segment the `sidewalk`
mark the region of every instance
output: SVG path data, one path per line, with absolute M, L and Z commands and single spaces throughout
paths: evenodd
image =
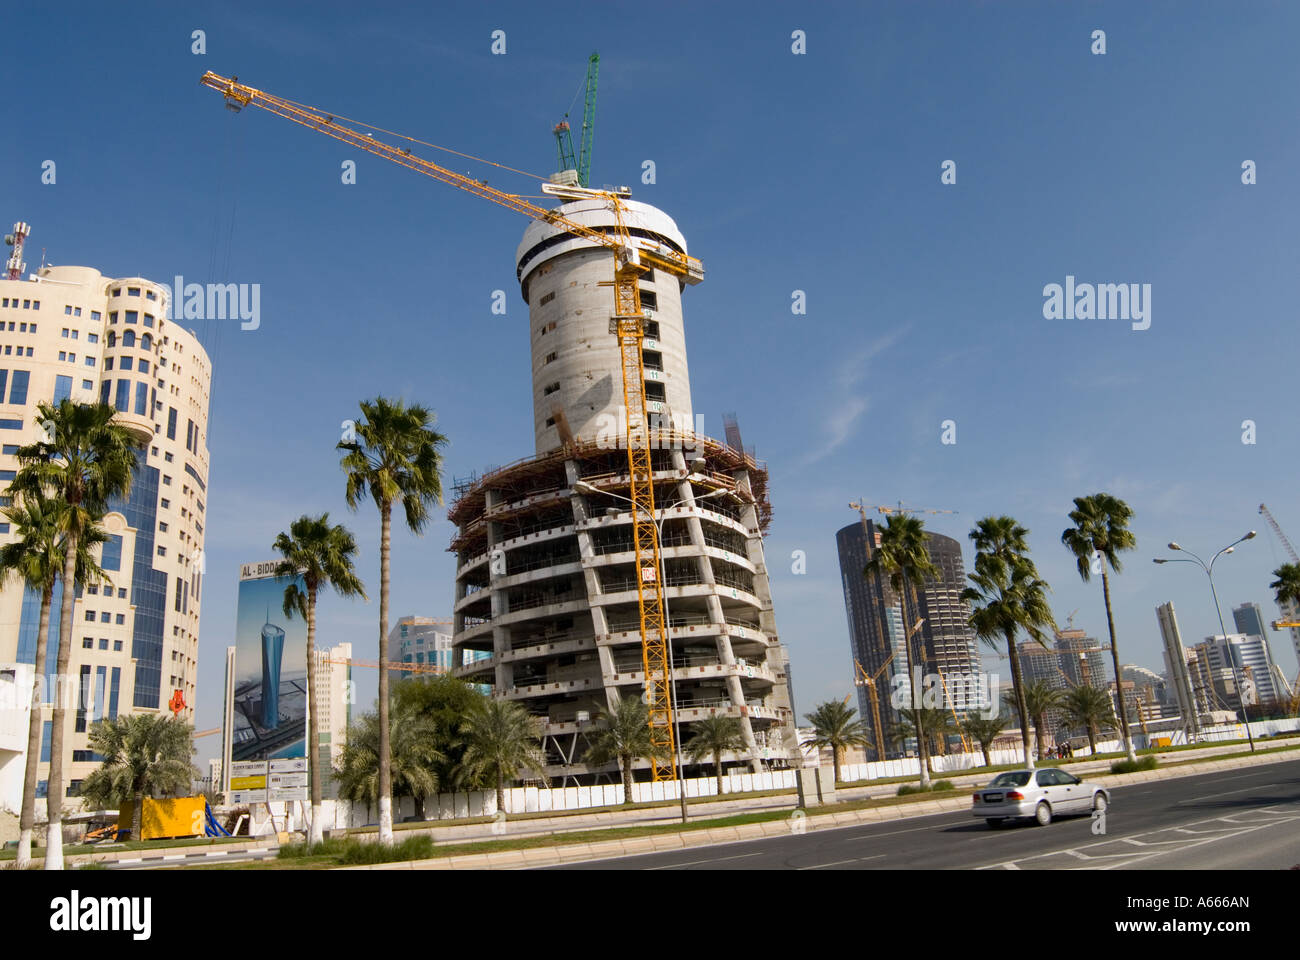
M 955 796 L 832 814 L 818 814 L 813 807 L 806 816 L 734 827 L 702 829 L 644 837 L 548 847 L 434 858 L 424 860 L 341 868 L 349 870 L 370 870 L 519 869 L 674 850 L 855 825 L 906 819 L 939 813 L 969 811 L 971 799 L 964 791 Z M 1280 753 L 1217 762 L 1209 761 L 1106 777 L 1107 787 L 1185 777 L 1211 772 L 1236 769 L 1272 763 L 1293 762 L 1299 757 L 1293 753 Z M 1203 751 L 1206 757 L 1240 750 L 1240 746 Z M 961 778 L 976 784 L 987 779 L 987 775 Z M 1091 766 L 1109 769 L 1110 760 L 1091 762 Z M 836 800 L 848 799 L 849 790 L 837 791 Z M 1188 753 L 1202 754 L 1202 751 L 1175 751 L 1169 758 Z M 1070 769 L 1085 772 L 1085 764 L 1072 764 Z

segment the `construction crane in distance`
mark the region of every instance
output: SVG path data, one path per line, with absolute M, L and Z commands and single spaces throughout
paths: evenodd
M 200 84 L 223 95 L 226 107 L 236 113 L 253 106 L 541 222 L 548 223 L 613 253 L 614 310 L 609 329 L 618 339 L 621 360 L 634 549 L 639 574 L 636 578 L 651 742 L 651 764 L 654 782 L 673 779 L 675 749 L 668 635 L 660 570 L 660 547 L 656 527 L 649 423 L 644 388 L 645 372 L 642 351 L 645 317 L 642 311 L 638 278 L 649 269 L 661 270 L 687 284 L 701 283 L 705 272 L 699 261 L 651 238 L 631 237 L 621 200 L 631 194 L 627 187 L 604 190 L 542 182 L 541 193 L 564 200 L 596 200 L 607 205 L 616 223 L 611 233 L 595 229 L 524 198 L 458 173 L 339 122 L 336 117 L 208 71 Z M 420 142 L 361 122 L 363 126 L 416 143 Z M 594 107 L 594 81 L 589 91 Z
M 855 686 L 863 686 L 867 687 L 872 710 L 872 716 L 876 741 L 877 760 L 882 761 L 886 759 L 883 729 L 879 705 L 879 698 L 876 681 L 893 660 L 895 653 L 891 653 L 874 675 L 868 676 L 860 661 L 854 660 L 856 671 Z
M 553 130 L 557 143 L 559 159 L 559 168 L 554 182 L 589 187 L 592 149 L 594 138 L 594 123 L 599 55 L 594 51 L 589 58 L 586 78 L 583 122 L 578 151 L 575 156 L 568 111 Z
M 942 509 L 931 509 L 906 507 L 901 499 L 895 506 L 883 505 L 867 505 L 883 515 L 900 514 L 949 514 L 956 515 L 958 511 Z
M 1264 516 L 1270 527 L 1286 551 L 1292 563 L 1300 564 L 1300 557 L 1291 543 L 1282 531 L 1276 520 L 1265 504 L 1261 503 L 1259 507 L 1259 513 Z

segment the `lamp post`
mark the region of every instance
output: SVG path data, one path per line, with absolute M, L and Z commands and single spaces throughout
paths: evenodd
M 1154 558 L 1153 562 L 1159 564 L 1170 562 L 1186 562 L 1198 564 L 1207 575 L 1220 627 L 1228 652 L 1242 713 L 1247 729 L 1248 739 L 1252 753 L 1256 750 L 1250 724 L 1247 706 L 1236 663 L 1236 658 L 1232 653 L 1231 645 L 1228 640 L 1212 575 L 1213 565 L 1219 557 L 1233 552 L 1237 544 L 1252 539 L 1257 535 L 1253 530 L 1215 553 L 1208 564 L 1195 554 L 1173 541 L 1168 544 L 1168 549 L 1188 554 L 1193 559 L 1175 558 Z
M 669 667 L 669 692 L 673 718 L 675 750 L 674 760 L 679 788 L 681 819 L 683 823 L 687 822 L 687 808 L 681 748 L 680 724 L 671 638 L 671 626 L 669 618 L 666 577 L 662 544 L 662 526 L 668 517 L 664 516 L 659 519 L 650 518 L 656 530 L 656 545 L 658 549 L 660 586 L 664 591 L 664 623 L 669 633 L 668 651 Z M 612 492 L 599 489 L 579 479 L 573 487 L 585 493 L 609 496 L 637 506 L 632 499 Z M 690 500 L 697 501 L 725 495 L 729 490 L 720 488 L 706 494 L 677 500 L 658 508 L 663 512 Z M 616 515 L 622 512 L 614 508 L 609 508 L 606 515 Z

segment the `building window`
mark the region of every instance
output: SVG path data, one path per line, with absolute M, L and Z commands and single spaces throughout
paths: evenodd
M 133 358 L 129 356 L 123 356 L 119 358 L 119 369 L 125 371 L 129 371 L 133 369 Z
M 111 616 L 110 612 L 105 611 L 100 613 L 100 622 L 105 624 L 111 622 Z
M 121 652 L 123 649 L 123 640 L 115 640 L 114 643 L 113 648 L 115 652 Z
M 25 405 L 27 401 L 27 395 L 30 376 L 29 372 L 24 370 L 14 370 L 11 375 L 9 401 L 10 405 Z
M 84 365 L 90 367 L 94 367 L 96 364 L 95 358 L 89 355 L 84 357 Z
M 160 532 L 168 532 L 168 524 L 165 522 L 159 522 L 159 528 Z
M 645 396 L 647 400 L 656 401 L 666 401 L 666 393 L 665 384 L 658 382 L 648 381 L 644 383 Z
M 57 375 L 55 388 L 53 396 L 53 403 L 57 406 L 62 400 L 70 398 L 72 389 L 72 378 L 69 376 Z
M 99 641 L 99 649 L 105 651 L 109 650 L 109 641 L 105 638 L 101 638 Z M 123 617 L 120 614 L 119 617 Z
M 123 379 L 116 380 L 116 390 L 114 407 L 117 411 L 124 412 L 128 411 L 130 404 L 130 391 L 131 381 Z
M 560 382 L 554 382 L 544 387 L 544 395 L 549 395 L 552 393 L 557 392 L 560 388 Z
M 176 438 L 177 418 L 177 409 L 169 407 L 166 438 L 174 440 Z
M 164 475 L 163 480 L 164 485 L 171 485 L 172 479 L 170 476 Z
M 101 313 L 98 311 L 92 311 L 90 317 L 92 321 L 101 321 Z
M 120 571 L 123 545 L 123 538 L 119 535 L 110 535 L 108 541 L 104 543 L 100 565 L 105 570 Z
M 161 545 L 157 547 L 157 554 L 160 556 L 166 556 L 166 548 Z
M 118 598 L 123 599 L 127 598 L 127 589 L 123 587 L 117 589 L 117 594 Z
M 93 649 L 94 643 L 93 638 L 89 637 L 85 637 L 83 640 L 83 649 Z
M 154 316 L 146 313 L 144 316 L 144 326 L 146 327 L 153 328 L 155 319 Z
M 117 625 L 125 625 L 125 614 L 119 613 L 116 617 L 115 621 Z
M 81 388 L 86 391 L 93 391 L 93 380 L 83 379 L 81 382 Z
M 130 296 L 139 297 L 141 293 L 141 288 L 137 287 L 128 287 L 127 291 L 127 295 Z
M 551 353 L 547 354 L 544 360 L 544 364 L 548 364 L 556 359 L 557 355 L 556 351 Z
M 165 453 L 165 462 L 174 462 L 174 457 L 172 453 L 168 452 L 169 453 Z
M 99 589 L 98 585 L 92 584 L 87 587 L 87 592 L 91 595 L 98 595 Z
M 104 367 L 105 371 L 112 371 L 114 368 L 114 357 L 107 357 L 104 361 Z
M 84 616 L 85 621 L 90 622 L 95 622 L 95 611 L 91 610 L 86 610 Z
M 542 306 L 554 300 L 556 293 L 553 291 L 540 298 L 538 306 Z
M 138 323 L 138 311 L 130 310 L 126 310 L 124 314 L 125 323 L 130 324 L 134 324 Z
M 555 426 L 555 421 L 554 417 L 546 418 L 545 425 L 547 428 Z
M 647 307 L 651 309 L 657 309 L 657 295 L 654 291 L 640 290 L 640 296 L 641 304 L 643 308 Z

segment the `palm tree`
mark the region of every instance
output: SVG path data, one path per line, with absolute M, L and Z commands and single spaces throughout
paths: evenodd
M 331 588 L 343 597 L 365 596 L 363 584 L 354 572 L 354 558 L 357 548 L 353 535 L 341 525 L 331 526 L 327 512 L 317 517 L 304 515 L 291 523 L 289 534 L 279 533 L 272 547 L 284 558 L 277 564 L 275 576 L 291 580 L 284 592 L 283 611 L 290 619 L 296 613 L 307 622 L 306 646 L 308 717 L 307 739 L 310 775 L 311 821 L 308 846 L 319 844 L 323 840 L 318 724 L 319 709 L 315 678 L 316 607 L 319 591 L 323 588 Z M 297 585 L 300 577 L 304 587 Z
M 976 545 L 975 573 L 968 575 L 973 585 L 962 592 L 962 598 L 973 605 L 969 623 L 980 638 L 996 650 L 1000 641 L 1005 643 L 1012 674 L 1013 694 L 1020 726 L 1025 764 L 1032 769 L 1033 763 L 1029 742 L 1028 708 L 1025 700 L 1018 651 L 1015 640 L 1016 634 L 1022 630 L 1033 640 L 1046 646 L 1044 628 L 1056 626 L 1045 596 L 1051 588 L 1040 577 L 1032 561 L 1024 553 L 1024 528 L 1002 523 L 1011 518 L 985 518 L 970 534 Z
M 1044 680 L 1034 680 L 1024 684 L 1024 694 L 1027 712 L 1034 725 L 1037 754 L 1039 761 L 1044 757 L 1046 747 L 1045 742 L 1047 729 L 1047 715 L 1049 711 L 1060 707 L 1064 698 L 1064 692 Z
M 860 720 L 855 719 L 856 710 L 847 706 L 844 701 L 826 701 L 816 707 L 812 713 L 805 714 L 805 718 L 813 728 L 814 736 L 804 741 L 801 745 L 812 745 L 818 748 L 829 747 L 832 751 L 835 782 L 840 782 L 841 757 L 845 749 L 854 746 L 866 746 L 869 741 L 869 734 L 865 724 Z
M 29 718 L 28 743 L 20 818 L 20 836 L 15 867 L 25 869 L 30 865 L 41 736 L 41 706 L 47 699 L 40 693 L 44 688 L 50 615 L 54 587 L 63 569 L 62 539 L 58 527 L 58 503 L 37 492 L 25 496 L 19 505 L 6 508 L 3 513 L 15 539 L 0 548 L 0 584 L 11 575 L 16 575 L 29 587 L 40 592 L 41 598 L 34 659 L 34 679 Z M 90 583 L 107 582 L 107 578 L 94 559 L 91 550 L 108 539 L 101 527 L 90 527 L 80 544 L 76 567 L 76 586 L 83 587 Z
M 684 746 L 685 751 L 692 761 L 698 763 L 707 758 L 711 758 L 715 768 L 718 796 L 723 794 L 723 777 L 722 756 L 725 752 L 743 750 L 746 746 L 740 721 L 737 717 L 720 714 L 700 720 L 692 727 L 692 737 Z
M 1300 608 L 1300 563 L 1288 563 L 1280 566 L 1272 572 L 1277 579 L 1270 584 L 1270 588 L 1274 591 L 1276 603 L 1281 607 L 1290 606 L 1294 609 Z
M 432 429 L 434 415 L 424 407 L 381 398 L 361 402 L 362 421 L 355 425 L 356 440 L 338 443 L 338 449 L 348 451 L 340 463 L 346 475 L 346 501 L 354 512 L 368 492 L 379 511 L 381 520 L 381 567 L 379 647 L 379 842 L 392 846 L 389 696 L 388 670 L 381 665 L 388 661 L 388 629 L 392 507 L 400 502 L 408 528 L 418 535 L 428 523 L 430 503 L 442 504 L 441 455 L 438 448 L 446 444 L 446 438 Z
M 941 756 L 947 756 L 947 741 L 949 736 L 961 733 L 951 713 L 939 708 L 929 707 L 899 709 L 900 721 L 895 730 L 894 740 L 901 745 L 905 745 L 908 740 L 916 736 L 918 713 L 927 739 L 927 751 L 932 749 Z M 927 766 L 930 759 L 927 754 Z
M 1070 721 L 1084 727 L 1087 732 L 1091 754 L 1095 756 L 1097 752 L 1096 741 L 1100 729 L 1109 724 L 1114 714 L 1114 709 L 1108 692 L 1092 686 L 1081 685 L 1073 688 L 1066 693 L 1061 705 Z
M 984 757 L 985 766 L 991 766 L 990 747 L 1006 727 L 1006 718 L 1001 715 L 987 717 L 975 712 L 970 712 L 963 720 L 961 726 L 966 735 L 979 744 Z
M 622 697 L 613 711 L 597 710 L 596 721 L 604 725 L 591 735 L 586 759 L 589 764 L 600 766 L 615 760 L 619 763 L 624 789 L 624 804 L 632 803 L 632 765 L 637 758 L 650 756 L 654 748 L 651 741 L 648 706 L 637 696 Z
M 89 731 L 89 743 L 92 750 L 104 757 L 103 764 L 83 780 L 82 793 L 96 807 L 106 807 L 130 801 L 133 809 L 131 835 L 132 839 L 141 840 L 143 797 L 161 793 L 187 793 L 197 772 L 191 761 L 193 753 L 192 727 L 178 717 L 159 714 L 125 714 L 94 724 Z
M 924 658 L 913 653 L 909 598 L 912 610 L 916 609 L 916 583 L 937 578 L 940 572 L 931 560 L 926 545 L 929 535 L 925 532 L 923 521 L 912 515 L 899 513 L 890 515 L 880 531 L 880 543 L 869 559 L 864 569 L 865 577 L 888 573 L 894 593 L 899 597 L 907 658 L 907 676 L 912 677 L 912 668 Z M 923 788 L 929 787 L 929 766 L 927 738 L 924 734 L 924 716 L 917 715 L 921 723 L 917 737 L 920 766 L 920 783 Z M 913 689 L 913 707 L 921 707 L 921 691 Z M 887 628 L 883 636 L 890 634 Z
M 460 728 L 464 719 L 485 697 L 472 685 L 464 680 L 446 675 L 417 675 L 402 678 L 391 688 L 393 715 L 404 712 L 425 717 L 432 721 L 436 730 L 436 746 L 444 758 L 433 767 L 439 783 L 452 784 L 462 763 L 466 743 Z M 464 781 L 470 789 L 481 789 L 483 785 L 472 781 Z
M 65 540 L 63 583 L 75 583 L 75 566 L 81 543 L 106 511 L 111 498 L 128 496 L 140 441 L 128 429 L 113 420 L 116 410 L 105 404 L 77 404 L 65 399 L 56 407 L 43 402 L 38 405 L 37 422 L 44 426 L 46 439 L 18 448 L 19 468 L 10 490 L 24 495 L 45 492 L 60 503 L 58 527 Z M 48 833 L 45 866 L 47 870 L 63 869 L 62 832 L 62 804 L 64 792 L 63 751 L 66 717 L 65 696 L 55 698 L 51 726 L 47 804 Z M 56 676 L 66 677 L 69 669 L 75 591 L 65 589 L 61 595 Z
M 391 714 L 391 769 L 393 796 L 413 796 L 418 814 L 425 798 L 438 792 L 440 783 L 436 768 L 445 758 L 438 745 L 437 726 L 431 718 L 395 706 Z M 341 797 L 370 807 L 376 805 L 379 798 L 379 725 L 377 712 L 366 712 L 350 727 L 347 740 L 334 773 Z
M 1075 508 L 1068 516 L 1074 526 L 1063 531 L 1061 541 L 1076 558 L 1077 570 L 1084 583 L 1090 580 L 1093 557 L 1100 554 L 1103 591 L 1116 685 L 1121 691 L 1119 698 L 1119 713 L 1120 729 L 1128 760 L 1135 761 L 1136 757 L 1128 727 L 1127 709 L 1122 692 L 1122 678 L 1111 603 L 1107 567 L 1119 573 L 1122 568 L 1118 553 L 1136 548 L 1136 539 L 1127 526 L 1134 513 L 1125 502 L 1107 493 L 1100 493 L 1087 497 L 1074 498 Z
M 529 769 L 544 779 L 547 760 L 541 747 L 538 720 L 518 702 L 485 698 L 463 723 L 462 728 L 466 743 L 460 778 L 463 782 L 471 778 L 495 780 L 498 811 L 505 812 L 504 786 L 506 780 L 517 778 L 521 769 Z

